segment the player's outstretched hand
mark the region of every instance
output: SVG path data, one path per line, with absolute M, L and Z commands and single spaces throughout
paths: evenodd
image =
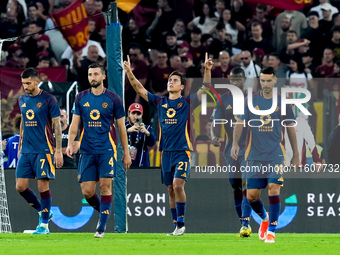
M 126 153 L 124 153 L 123 157 L 122 162 L 125 168 L 125 171 L 127 171 L 130 167 L 132 163 L 130 155 Z
M 206 51 L 205 56 L 205 61 L 204 63 L 205 69 L 210 70 L 212 69 L 214 63 L 213 63 L 211 58 L 208 58 L 208 54 Z
M 291 165 L 295 168 L 299 167 L 300 163 L 299 165 L 299 156 L 298 155 L 296 156 L 293 155 L 293 156 L 290 163 L 291 163 Z
M 237 158 L 239 151 L 240 147 L 239 149 L 239 145 L 233 145 L 232 149 L 231 150 L 231 157 L 235 160 L 237 160 Z
M 131 65 L 129 55 L 127 55 L 127 61 L 124 61 L 123 64 L 124 71 L 127 72 L 131 71 Z
M 54 161 L 56 168 L 60 168 L 62 167 L 64 162 L 63 161 L 63 156 L 61 151 L 56 152 L 58 151 L 56 151 L 54 157 Z

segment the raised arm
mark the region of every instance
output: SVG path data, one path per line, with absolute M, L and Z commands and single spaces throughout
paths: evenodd
M 60 121 L 60 116 L 57 116 L 59 117 L 52 118 L 52 122 L 55 135 L 56 148 L 54 158 L 54 162 L 57 168 L 59 168 L 63 166 L 63 162 L 62 147 L 62 133 Z
M 71 124 L 69 130 L 69 134 L 68 145 L 66 151 L 66 155 L 71 158 L 74 153 L 76 153 L 75 149 L 74 151 L 75 144 L 74 146 L 76 136 L 77 136 L 79 126 L 81 119 L 80 115 L 73 114 L 73 116 Z
M 128 55 L 127 57 L 127 61 L 124 61 L 123 64 L 124 69 L 131 84 L 134 89 L 138 95 L 139 95 L 145 100 L 148 102 L 148 92 L 143 86 L 136 78 L 132 72 L 131 68 L 130 59 Z
M 117 126 L 120 139 L 123 149 L 123 157 L 122 161 L 126 171 L 129 169 L 132 163 L 130 158 L 128 145 L 127 134 L 125 124 L 125 117 L 121 117 L 123 118 L 117 119 Z
M 207 93 L 203 90 L 209 90 L 209 88 L 203 84 L 211 85 L 211 70 L 213 66 L 213 63 L 211 58 L 208 58 L 208 54 L 206 51 L 205 57 L 204 68 L 205 66 L 204 77 L 202 89 L 198 89 L 200 90 L 197 92 L 198 99 L 201 101 L 202 94 L 203 94 Z

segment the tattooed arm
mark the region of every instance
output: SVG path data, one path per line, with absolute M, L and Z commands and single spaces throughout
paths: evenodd
M 129 80 L 132 87 L 133 87 L 137 94 L 139 94 L 144 100 L 148 101 L 148 92 L 143 86 L 136 78 L 132 72 L 131 67 L 129 56 L 127 56 L 127 61 L 124 61 L 123 66 Z
M 72 155 L 77 152 L 74 150 L 75 139 L 77 135 L 80 122 L 81 118 L 80 115 L 73 114 L 72 122 L 69 129 L 69 133 L 68 146 L 66 150 L 66 153 L 68 157 L 72 158 Z
M 62 133 L 60 121 L 60 116 L 57 116 L 59 117 L 52 118 L 52 123 L 55 135 L 56 147 L 54 158 L 54 162 L 57 168 L 59 168 L 63 166 L 63 162 L 62 147 Z

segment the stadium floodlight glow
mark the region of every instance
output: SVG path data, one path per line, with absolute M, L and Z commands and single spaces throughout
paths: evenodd
M 312 115 L 305 107 L 303 104 L 307 103 L 311 98 L 311 94 L 309 90 L 302 88 L 281 88 L 281 111 L 282 115 L 286 116 L 286 108 L 287 104 L 295 105 L 303 114 L 307 116 Z M 229 89 L 233 98 L 233 107 L 232 105 L 234 115 L 244 115 L 244 102 L 245 100 L 243 91 L 235 85 L 225 84 L 215 84 L 214 88 L 223 89 Z M 247 101 L 248 107 L 250 112 L 256 115 L 268 115 L 272 113 L 276 110 L 277 105 L 278 95 L 277 88 L 273 88 L 273 99 L 271 108 L 267 110 L 263 110 L 255 109 L 253 105 L 253 96 L 247 96 Z M 201 101 L 201 115 L 207 115 L 207 99 L 206 94 L 203 94 Z M 306 95 L 304 98 L 295 98 L 291 99 L 287 98 L 287 94 L 291 93 L 297 93 Z M 248 87 L 247 91 L 247 95 L 253 95 L 253 89 Z

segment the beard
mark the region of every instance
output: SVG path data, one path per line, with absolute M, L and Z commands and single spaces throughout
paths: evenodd
M 94 81 L 90 82 L 90 84 L 91 88 L 95 88 L 99 87 L 102 83 L 102 81 L 98 82 L 100 81 L 97 82 Z

